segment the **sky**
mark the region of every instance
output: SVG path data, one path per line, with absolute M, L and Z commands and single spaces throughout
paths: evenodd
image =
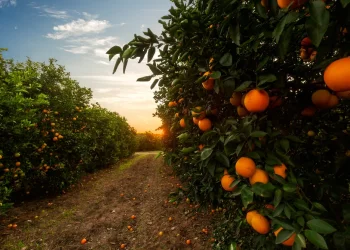
M 98 102 L 101 106 L 118 113 L 126 118 L 131 126 L 139 132 L 150 131 L 154 132 L 161 124 L 160 119 L 152 115 L 155 111 L 156 105 L 153 99 L 153 92 L 150 88 L 151 82 L 136 82 L 137 78 L 148 75 L 151 73 L 145 61 L 139 64 L 135 60 L 129 61 L 126 73 L 122 73 L 121 66 L 113 76 L 112 72 L 115 59 L 110 62 L 105 52 L 114 45 L 122 46 L 131 40 L 135 34 L 141 34 L 149 28 L 156 34 L 160 34 L 163 28 L 158 22 L 160 17 L 166 15 L 172 4 L 169 0 L 40 0 L 33 1 L 29 0 L 0 0 L 0 48 L 7 48 L 8 52 L 4 52 L 4 58 L 12 58 L 16 61 L 25 61 L 28 56 L 32 61 L 47 62 L 50 57 L 58 60 L 58 64 L 63 65 L 73 78 L 79 82 L 81 86 L 91 88 L 93 92 L 93 102 Z

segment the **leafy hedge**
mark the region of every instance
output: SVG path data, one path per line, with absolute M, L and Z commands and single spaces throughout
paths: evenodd
M 0 194 L 0 212 L 7 208 L 11 199 L 11 192 L 27 195 L 35 195 L 56 192 L 64 189 L 74 182 L 86 171 L 92 171 L 112 164 L 122 158 L 130 156 L 136 149 L 136 131 L 128 125 L 127 121 L 116 113 L 108 111 L 97 104 L 89 104 L 93 94 L 90 89 L 80 87 L 76 81 L 71 79 L 63 67 L 56 64 L 56 60 L 50 59 L 48 64 L 35 62 L 28 60 L 24 63 L 15 63 L 11 60 L 5 60 L 0 53 Z

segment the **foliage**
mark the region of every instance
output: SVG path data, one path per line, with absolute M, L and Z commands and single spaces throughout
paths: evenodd
M 278 6 L 282 1 L 271 0 L 261 1 L 216 0 L 190 1 L 173 0 L 175 5 L 159 21 L 163 26 L 162 34 L 158 36 L 148 29 L 143 36 L 135 35 L 134 39 L 122 48 L 116 46 L 106 53 L 112 57 L 119 54 L 113 73 L 122 62 L 124 73 L 129 59 L 139 58 L 140 63 L 146 55 L 151 74 L 137 80 L 148 81 L 155 77 L 150 87 L 160 86 L 154 98 L 158 102 L 157 115 L 163 120 L 163 128 L 167 135 L 165 160 L 187 184 L 189 195 L 192 200 L 219 206 L 227 202 L 235 203 L 237 207 L 242 207 L 247 211 L 254 209 L 271 220 L 271 234 L 257 236 L 256 249 L 278 249 L 280 243 L 289 238 L 295 232 L 296 236 L 293 248 L 348 249 L 350 245 L 349 234 L 349 212 L 350 145 L 349 100 L 343 99 L 335 108 L 319 109 L 314 116 L 301 116 L 303 109 L 312 105 L 311 96 L 316 90 L 326 88 L 322 73 L 331 62 L 350 55 L 350 1 L 295 1 L 301 5 L 282 9 Z M 271 96 L 279 97 L 281 102 L 278 107 L 270 107 L 263 112 L 250 114 L 244 117 L 228 102 L 234 92 L 245 94 L 254 88 L 263 89 Z M 235 174 L 235 163 L 242 155 L 254 160 L 258 168 L 263 169 L 269 174 L 269 182 L 250 185 L 250 181 Z M 212 129 L 204 133 L 191 121 L 201 111 L 191 112 L 199 106 L 214 125 Z M 226 192 L 221 189 L 220 181 L 225 168 L 236 178 L 234 192 Z M 276 175 L 273 167 L 284 163 L 287 167 L 287 178 Z M 212 91 L 204 89 L 201 83 L 208 80 L 208 76 L 216 82 Z M 239 241 L 243 249 L 251 249 L 250 236 Z M 244 221 L 244 215 L 237 214 L 235 210 L 230 210 L 227 218 L 231 219 L 241 215 L 240 221 Z M 151 62 L 155 49 L 159 49 L 160 57 Z M 215 243 L 219 246 L 230 244 L 228 240 L 219 240 Z M 285 229 L 275 238 L 272 232 L 281 227 Z M 274 204 L 274 210 L 265 210 L 265 204 Z M 305 46 L 302 42 L 306 36 L 312 41 Z M 179 122 L 184 117 L 185 126 L 180 126 Z M 316 136 L 307 136 L 311 129 Z M 205 145 L 204 149 L 197 148 L 201 144 Z
M 137 147 L 136 151 L 146 151 L 161 150 L 162 148 L 162 135 L 155 134 L 149 131 L 144 132 L 146 133 L 139 133 L 136 135 L 137 141 Z
M 97 169 L 114 163 L 120 159 L 131 155 L 136 150 L 136 131 L 128 125 L 126 120 L 116 113 L 108 111 L 97 104 L 89 104 L 93 94 L 90 89 L 80 87 L 76 81 L 71 79 L 63 67 L 56 64 L 55 60 L 51 59 L 48 64 L 34 62 L 28 59 L 25 63 L 15 63 L 11 60 L 5 60 L 0 53 L 0 134 L 1 138 L 0 145 L 0 211 L 4 212 L 11 198 L 11 192 L 21 195 L 32 195 L 55 192 L 65 189 L 86 171 L 93 171 Z

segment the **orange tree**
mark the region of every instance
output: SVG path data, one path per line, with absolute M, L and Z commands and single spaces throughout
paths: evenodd
M 173 0 L 174 6 L 158 22 L 164 26 L 161 35 L 157 36 L 149 29 L 141 36 L 135 35 L 133 40 L 123 47 L 114 46 L 107 53 L 111 59 L 118 54 L 113 74 L 122 62 L 124 73 L 129 59 L 139 58 L 139 63 L 146 57 L 152 74 L 137 81 L 149 81 L 154 78 L 151 88 L 158 84 L 159 90 L 155 92 L 155 100 L 159 103 L 156 114 L 163 120 L 163 129 L 167 133 L 165 159 L 186 183 L 189 197 L 203 204 L 225 207 L 226 211 L 216 230 L 216 241 L 212 246 L 217 249 L 235 248 L 252 249 L 277 249 L 285 247 L 316 249 L 350 249 L 350 207 L 349 203 L 350 125 L 349 119 L 350 69 L 350 1 L 264 0 L 245 1 L 231 0 L 213 0 L 191 1 Z M 151 61 L 157 48 L 161 56 Z
M 97 104 L 89 104 L 93 94 L 90 89 L 80 87 L 78 83 L 71 79 L 63 67 L 56 64 L 52 58 L 48 64 L 32 62 L 28 60 L 24 63 L 15 63 L 11 60 L 5 60 L 0 53 L 0 206 L 0 214 L 10 206 L 10 201 L 16 201 L 21 196 L 36 195 L 61 191 L 69 187 L 73 183 L 86 171 L 92 171 L 116 162 L 120 159 L 129 156 L 136 150 L 136 131 L 128 125 L 126 120 L 115 113 L 102 108 Z

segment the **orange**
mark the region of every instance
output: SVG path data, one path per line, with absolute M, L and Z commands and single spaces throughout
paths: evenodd
M 202 107 L 198 106 L 194 108 L 191 112 L 192 116 L 193 116 L 200 120 L 206 117 L 204 116 L 206 115 L 204 110 L 202 110 Z
M 299 7 L 308 1 L 309 0 L 277 0 L 277 3 L 280 8 L 287 8 L 293 1 L 293 3 L 290 7 L 290 9 L 298 8 Z
M 329 65 L 326 69 L 324 73 L 324 82 L 326 83 L 327 87 L 334 91 L 338 92 L 341 91 L 346 91 L 350 90 L 350 57 L 346 57 L 335 61 Z
M 246 157 L 242 157 L 238 159 L 235 166 L 237 174 L 243 177 L 248 178 L 254 175 L 254 174 L 256 170 L 256 165 L 254 161 L 250 158 Z
M 179 123 L 181 124 L 179 125 L 183 128 L 187 127 L 186 126 L 185 120 L 186 119 L 182 118 Z
M 182 103 L 184 100 L 184 98 L 182 98 L 178 100 L 178 103 Z M 176 103 L 176 102 L 175 101 L 175 103 Z
M 19 162 L 17 162 L 15 163 L 16 167 L 18 167 L 22 164 Z
M 314 61 L 316 59 L 317 51 L 313 51 L 310 55 L 310 61 Z
M 266 204 L 265 207 L 267 209 L 273 210 L 276 208 L 274 206 L 270 204 Z
M 179 118 L 179 113 L 176 113 L 175 116 L 177 118 Z
M 214 88 L 215 79 L 209 78 L 209 79 L 202 83 L 203 88 L 207 90 L 213 90 Z M 210 72 L 206 72 L 205 74 L 204 72 L 204 76 L 207 76 L 211 74 Z
M 132 214 L 131 219 L 135 219 L 136 217 L 137 216 L 133 215 Z
M 78 119 L 75 117 L 74 116 L 73 121 L 76 121 Z
M 203 144 L 201 144 L 198 146 L 200 151 L 206 146 Z
M 193 122 L 197 125 L 198 125 L 199 119 L 198 119 L 195 117 L 193 117 Z
M 206 119 L 199 120 L 198 125 L 199 129 L 203 131 L 207 131 L 211 129 L 212 128 L 212 124 L 210 120 L 208 118 L 204 118 Z
M 286 172 L 287 168 L 286 168 L 285 164 L 281 163 L 283 164 L 274 166 L 274 172 L 275 174 L 280 176 L 285 179 L 287 175 Z
M 221 184 L 223 189 L 227 191 L 232 191 L 236 188 L 234 187 L 230 187 L 231 183 L 236 179 L 232 176 L 225 174 L 227 175 L 224 175 L 221 179 Z
M 218 113 L 218 109 L 216 108 L 210 110 L 210 114 L 215 115 L 219 114 Z
M 253 211 L 249 211 L 246 215 L 246 219 L 248 224 L 251 225 L 251 223 L 252 219 L 255 214 L 257 214 L 259 213 L 255 210 L 251 210 Z
M 122 249 L 124 249 L 126 246 L 126 244 L 121 244 L 120 247 Z
M 338 98 L 346 99 L 350 99 L 350 89 L 349 91 L 337 92 L 336 91 L 336 96 L 340 97 Z
M 261 169 L 259 169 L 257 168 L 254 174 L 254 175 L 249 178 L 250 184 L 253 185 L 258 182 L 263 183 L 265 184 L 269 182 L 269 178 L 267 172 Z
M 331 95 L 329 91 L 325 89 L 320 89 L 322 90 L 318 90 L 313 93 L 311 99 L 312 99 L 312 103 L 317 107 L 322 108 L 326 108 L 331 97 Z
M 312 42 L 310 38 L 308 37 L 306 37 L 302 39 L 301 44 L 302 47 L 308 47 L 312 45 Z
M 237 107 L 241 105 L 242 94 L 238 92 L 234 92 L 232 95 L 231 99 L 230 97 L 230 102 L 232 105 Z
M 85 244 L 87 241 L 84 237 L 81 241 L 81 244 Z
M 177 103 L 175 101 L 171 101 L 168 103 L 168 107 L 173 107 L 177 106 Z
M 53 137 L 53 141 L 57 141 L 58 139 L 58 137 Z
M 312 106 L 309 106 L 302 110 L 301 115 L 303 116 L 307 116 L 311 117 L 309 116 L 314 116 L 316 112 L 316 108 Z
M 189 245 L 191 244 L 191 240 L 187 239 L 189 240 L 186 240 L 186 244 Z
M 309 59 L 309 55 L 306 50 L 307 49 L 302 48 L 301 50 L 300 48 L 300 58 L 305 61 L 308 59 Z
M 274 108 L 282 105 L 282 98 L 278 96 L 272 96 L 268 99 L 270 99 L 269 102 L 269 108 Z
M 257 232 L 261 234 L 267 234 L 270 230 L 270 224 L 268 220 L 263 216 L 262 215 L 257 213 L 252 216 L 251 223 L 252 228 Z
M 249 114 L 250 113 L 246 110 L 247 109 L 241 106 L 238 106 L 237 109 L 238 116 L 243 117 Z
M 323 78 L 325 83 L 326 83 L 327 87 L 334 91 L 346 91 L 350 90 L 350 57 L 347 57 L 340 59 L 333 62 L 329 65 L 328 66 L 324 72 Z
M 287 246 L 293 246 L 295 239 L 296 235 L 294 232 L 291 237 L 285 241 L 281 243 L 284 245 Z M 280 234 L 278 233 L 284 229 L 282 227 L 280 228 L 274 232 L 275 236 L 277 237 L 278 234 Z
M 260 112 L 265 111 L 269 104 L 269 97 L 268 93 L 264 90 L 252 89 L 254 90 L 250 90 L 246 95 L 244 99 L 244 105 L 247 110 L 251 112 Z
M 229 174 L 227 169 L 224 169 L 224 175 L 228 175 Z
M 331 95 L 331 96 L 328 102 L 327 107 L 328 108 L 332 108 L 338 105 L 339 104 L 339 100 L 337 96 L 335 95 Z
M 311 130 L 307 132 L 307 134 L 310 138 L 311 137 L 315 136 L 315 132 Z
M 241 106 L 244 107 L 244 100 L 246 96 L 246 93 L 242 95 L 241 102 Z
M 261 0 L 261 4 L 263 7 L 267 7 L 268 5 L 268 0 Z

